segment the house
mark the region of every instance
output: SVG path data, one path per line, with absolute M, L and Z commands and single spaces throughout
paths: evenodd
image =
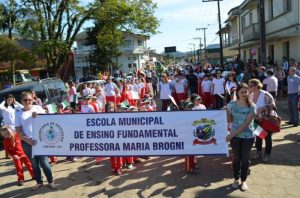
M 124 40 L 124 45 L 119 46 L 119 50 L 121 55 L 114 60 L 113 61 L 117 62 L 118 66 L 121 71 L 126 73 L 135 69 L 139 69 L 145 66 L 146 62 L 149 58 L 148 56 L 147 41 L 150 37 L 143 35 L 139 34 L 135 34 L 128 32 L 123 32 Z M 90 45 L 86 45 L 87 34 L 85 31 L 80 33 L 76 36 L 75 42 L 77 47 L 73 52 L 74 54 L 74 60 L 75 74 L 76 78 L 80 78 L 88 74 L 97 75 L 94 73 L 92 73 L 91 67 L 90 58 L 92 51 L 97 47 Z
M 264 21 L 266 29 L 266 57 L 270 56 L 274 62 L 281 64 L 283 56 L 289 58 L 287 59 L 293 58 L 299 61 L 300 59 L 300 0 L 265 0 L 265 21 Z M 250 59 L 255 59 L 259 62 L 261 62 L 260 35 L 260 25 L 259 0 L 245 0 L 238 6 L 231 9 L 228 13 L 228 17 L 225 22 L 228 26 L 227 31 L 228 45 L 225 45 L 224 52 L 230 50 L 234 51 L 233 55 L 240 55 L 242 61 L 246 62 Z M 225 38 L 226 31 L 222 33 Z

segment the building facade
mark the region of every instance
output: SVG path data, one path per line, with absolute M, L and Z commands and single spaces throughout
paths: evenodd
M 266 29 L 266 56 L 271 58 L 274 62 L 281 64 L 283 56 L 288 59 L 292 58 L 300 62 L 300 56 L 299 52 L 300 48 L 300 0 L 265 0 L 265 21 L 264 21 Z M 240 55 L 242 61 L 246 62 L 250 59 L 252 60 L 256 59 L 258 63 L 261 62 L 260 35 L 260 23 L 259 0 L 245 0 L 242 4 L 232 9 L 228 13 L 228 18 L 225 22 L 228 27 L 228 32 L 227 32 L 229 40 L 228 44 L 224 50 L 234 50 L 237 55 Z
M 124 39 L 124 45 L 119 46 L 119 50 L 121 54 L 118 58 L 117 56 L 113 61 L 117 63 L 120 71 L 128 73 L 133 70 L 143 68 L 145 65 L 147 60 L 149 59 L 147 45 L 148 36 L 126 32 L 123 33 Z M 93 51 L 97 46 L 87 45 L 86 44 L 87 35 L 85 31 L 78 34 L 75 41 L 77 48 L 73 51 L 74 55 L 74 60 L 75 74 L 76 78 L 80 78 L 88 74 L 97 75 L 92 73 L 91 72 L 91 66 L 90 57 Z

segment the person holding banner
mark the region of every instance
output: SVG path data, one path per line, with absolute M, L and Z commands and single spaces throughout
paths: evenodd
M 229 123 L 231 122 L 233 123 L 231 128 L 230 133 L 226 138 L 226 142 L 230 142 L 232 148 L 233 156 L 233 171 L 234 181 L 232 185 L 233 188 L 236 189 L 240 187 L 239 179 L 241 176 L 241 190 L 245 192 L 248 188 L 246 182 L 249 164 L 250 152 L 254 142 L 254 118 L 256 114 L 256 106 L 250 101 L 249 96 L 249 90 L 247 84 L 243 83 L 237 86 L 236 94 L 237 100 L 230 102 L 227 106 L 227 118 Z
M 16 121 L 15 123 L 16 129 L 22 141 L 22 146 L 27 156 L 30 160 L 34 171 L 35 177 L 37 184 L 31 188 L 32 190 L 36 190 L 43 186 L 43 184 L 40 167 L 41 166 L 49 184 L 49 187 L 53 189 L 57 188 L 57 185 L 53 182 L 53 178 L 50 165 L 49 164 L 47 156 L 32 156 L 32 146 L 36 144 L 36 140 L 32 139 L 33 135 L 33 119 L 39 114 L 45 114 L 45 110 L 41 106 L 33 105 L 33 93 L 26 91 L 21 93 L 21 100 L 23 104 L 24 108 L 16 113 Z
M 122 173 L 122 157 L 110 157 L 111 165 L 112 169 L 111 170 L 111 174 L 121 175 Z M 115 112 L 115 107 L 113 102 L 110 101 L 106 103 L 105 108 L 105 112 Z

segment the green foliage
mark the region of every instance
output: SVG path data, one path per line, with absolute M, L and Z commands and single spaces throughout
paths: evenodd
M 159 23 L 158 19 L 153 15 L 157 5 L 153 3 L 152 0 L 95 0 L 93 7 L 92 17 L 94 20 L 94 27 L 87 28 L 88 40 L 87 45 L 96 45 L 97 47 L 93 54 L 95 64 L 102 66 L 115 64 L 112 60 L 120 55 L 118 47 L 124 43 L 124 32 L 131 32 L 146 35 L 155 34 Z

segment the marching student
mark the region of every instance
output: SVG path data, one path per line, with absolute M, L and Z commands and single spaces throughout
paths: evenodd
M 212 85 L 212 81 L 211 83 L 210 77 L 209 75 L 205 75 L 204 78 L 201 83 L 202 92 L 203 98 L 203 102 L 206 108 L 210 109 L 212 104 L 211 97 Z
M 193 155 L 189 155 L 191 156 L 185 156 L 185 161 L 184 165 L 186 173 L 193 174 L 197 174 L 196 169 L 195 156 Z M 184 110 L 192 110 L 192 109 L 194 106 L 192 102 L 189 100 L 187 100 L 183 102 L 183 106 L 182 104 Z
M 9 156 L 11 156 L 15 165 L 16 171 L 18 178 L 18 183 L 19 187 L 24 185 L 24 181 L 23 164 L 25 165 L 30 174 L 33 180 L 35 177 L 30 161 L 24 152 L 24 151 L 21 144 L 21 140 L 16 132 L 13 132 L 11 127 L 7 126 L 8 125 L 3 125 L 0 132 L 1 134 L 4 138 L 3 142 L 4 146 L 4 150 L 8 153 Z
M 122 173 L 122 157 L 110 157 L 111 166 L 112 170 L 111 168 L 111 174 L 121 175 Z M 113 102 L 110 101 L 106 103 L 105 108 L 105 112 L 115 112 L 115 107 Z
M 239 188 L 240 184 L 239 180 L 241 177 L 241 190 L 245 192 L 248 188 L 246 181 L 248 172 L 250 153 L 252 146 L 254 142 L 254 128 L 253 124 L 256 113 L 256 106 L 249 98 L 249 89 L 247 84 L 243 83 L 237 86 L 236 94 L 237 100 L 231 101 L 227 106 L 227 119 L 229 123 L 232 122 L 232 125 L 229 136 L 228 134 L 225 141 L 230 142 L 233 154 L 233 173 L 234 181 L 232 187 L 235 189 Z

